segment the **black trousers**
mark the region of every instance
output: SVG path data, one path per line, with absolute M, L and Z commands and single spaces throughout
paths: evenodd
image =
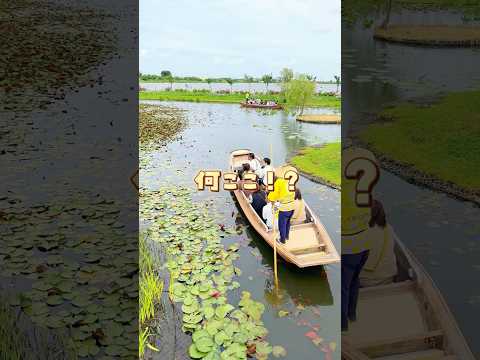
M 342 331 L 348 330 L 348 320 L 356 320 L 356 310 L 358 299 L 360 284 L 359 275 L 368 258 L 369 251 L 367 250 L 360 253 L 354 254 L 345 254 L 341 256 L 341 321 Z

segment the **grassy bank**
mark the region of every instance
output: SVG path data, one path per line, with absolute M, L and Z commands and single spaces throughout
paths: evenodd
M 401 164 L 405 164 L 422 173 L 416 176 L 423 178 L 436 178 L 467 190 L 478 192 L 480 188 L 480 156 L 480 139 L 478 135 L 480 131 L 480 91 L 465 92 L 449 94 L 438 102 L 428 107 L 409 104 L 403 104 L 383 112 L 380 117 L 384 122 L 371 125 L 360 134 L 360 140 L 375 151 Z
M 341 149 L 340 142 L 331 143 L 321 147 L 307 147 L 303 149 L 296 155 L 290 159 L 290 163 L 296 167 L 300 172 L 319 182 L 328 184 L 337 188 L 339 188 L 341 183 L 340 173 L 341 157 L 340 158 Z
M 151 100 L 174 101 L 204 102 L 221 103 L 239 103 L 245 101 L 245 95 L 242 93 L 229 93 L 221 94 L 208 91 L 181 91 L 176 90 L 172 91 L 140 91 L 139 96 L 140 100 Z M 340 108 L 341 103 L 341 99 L 333 96 L 325 95 L 315 95 L 307 105 L 310 107 L 317 107 Z M 280 95 L 276 94 L 264 94 L 256 93 L 253 97 L 265 100 L 275 100 L 281 103 L 282 99 Z

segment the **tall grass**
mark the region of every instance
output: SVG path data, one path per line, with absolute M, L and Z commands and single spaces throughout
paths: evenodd
M 146 346 L 152 348 L 154 347 L 149 346 L 148 339 L 150 335 L 148 331 L 148 325 L 150 321 L 154 320 L 157 311 L 160 305 L 161 298 L 163 291 L 164 284 L 155 268 L 155 261 L 150 252 L 147 246 L 144 234 L 141 234 L 139 241 L 139 266 L 140 270 L 139 283 L 139 358 L 143 357 Z

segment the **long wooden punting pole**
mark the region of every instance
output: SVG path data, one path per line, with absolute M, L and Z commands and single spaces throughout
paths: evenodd
M 276 229 L 275 225 L 276 221 L 276 217 L 275 219 L 276 213 L 275 208 L 273 202 L 272 204 L 272 209 L 273 217 L 272 215 L 273 227 L 273 232 L 274 252 L 274 280 L 276 289 L 278 290 L 278 281 L 277 262 L 277 248 L 276 233 Z M 270 144 L 270 157 L 271 165 L 273 162 L 273 147 L 271 142 Z

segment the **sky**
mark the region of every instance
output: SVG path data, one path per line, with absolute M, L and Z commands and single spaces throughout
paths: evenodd
M 340 37 L 340 0 L 145 0 L 140 0 L 140 72 L 146 74 L 159 74 L 163 70 L 170 70 L 174 76 L 222 77 L 242 78 L 245 74 L 256 77 L 271 73 L 276 77 L 285 66 L 291 68 L 297 73 L 305 73 L 317 76 L 317 80 L 333 80 L 335 75 L 339 75 L 341 70 Z

